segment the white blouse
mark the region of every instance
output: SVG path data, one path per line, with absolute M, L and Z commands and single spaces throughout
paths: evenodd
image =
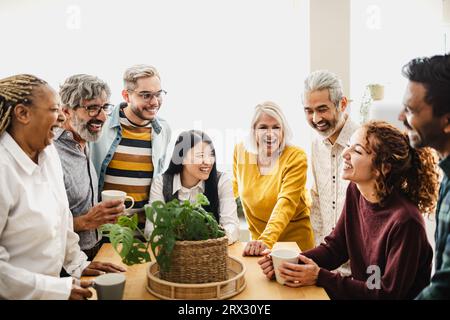
M 233 195 L 231 178 L 223 172 L 218 181 L 218 194 L 220 206 L 219 211 L 219 223 L 224 227 L 230 245 L 239 239 L 239 220 L 237 214 L 237 206 Z M 205 184 L 202 180 L 198 184 L 191 188 L 184 188 L 181 183 L 180 174 L 175 174 L 173 180 L 173 194 L 178 191 L 178 198 L 182 201 L 187 200 L 194 202 L 198 193 L 204 193 Z M 163 189 L 163 177 L 161 175 L 153 179 L 152 183 L 149 202 L 152 203 L 158 200 L 164 202 Z M 153 224 L 147 219 L 144 233 L 147 237 L 153 230 Z
M 79 278 L 82 272 L 88 265 L 87 257 L 80 249 L 78 243 L 79 237 L 73 230 L 73 219 L 68 206 L 68 202 L 63 180 L 63 173 L 60 161 L 55 147 L 51 145 L 44 149 L 39 155 L 38 164 L 34 163 L 8 133 L 4 132 L 0 138 L 0 294 L 0 298 L 7 299 L 69 299 L 73 279 L 69 277 L 63 278 L 59 277 L 61 269 L 64 265 L 66 271 L 74 277 Z

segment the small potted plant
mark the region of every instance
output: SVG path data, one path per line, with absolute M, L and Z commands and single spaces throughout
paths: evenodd
M 147 239 L 138 227 L 137 215 L 131 217 L 121 216 L 116 224 L 107 224 L 101 227 L 102 233 L 110 239 L 112 245 L 121 257 L 123 262 L 129 265 L 148 262 L 151 258 L 148 250 L 150 246 L 159 266 L 161 279 L 173 282 L 184 283 L 200 283 L 222 281 L 227 279 L 227 250 L 228 240 L 223 229 L 211 213 L 205 211 L 202 206 L 210 205 L 208 199 L 202 194 L 198 194 L 195 202 L 173 200 L 167 203 L 156 201 L 145 207 L 147 219 L 152 222 L 154 229 Z M 135 235 L 141 235 L 147 242 L 142 241 Z

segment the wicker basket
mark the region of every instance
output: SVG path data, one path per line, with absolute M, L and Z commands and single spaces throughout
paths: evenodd
M 243 263 L 235 257 L 228 257 L 228 280 L 219 282 L 196 284 L 183 284 L 170 282 L 160 279 L 160 272 L 158 264 L 155 262 L 151 262 L 147 270 L 147 290 L 158 298 L 165 299 L 187 299 L 191 300 L 208 299 L 227 299 L 238 294 L 244 290 L 246 286 L 245 274 L 246 269 Z
M 201 283 L 218 282 L 226 280 L 228 276 L 227 269 L 227 253 L 228 239 L 226 236 L 221 238 L 196 241 L 177 241 L 172 252 L 171 263 L 170 269 L 164 273 L 161 269 L 160 275 L 161 279 L 171 282 L 178 283 Z

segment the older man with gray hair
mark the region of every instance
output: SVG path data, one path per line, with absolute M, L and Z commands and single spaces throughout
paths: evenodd
M 114 223 L 124 210 L 124 203 L 120 200 L 113 200 L 97 203 L 97 189 L 98 179 L 93 165 L 89 157 L 89 148 L 87 142 L 94 142 L 100 137 L 103 125 L 113 106 L 109 104 L 110 90 L 105 82 L 94 76 L 83 74 L 79 74 L 68 77 L 60 87 L 60 94 L 62 105 L 62 109 L 66 119 L 62 129 L 57 131 L 55 137 L 55 144 L 61 160 L 64 174 L 64 181 L 74 224 L 74 230 L 80 237 L 79 245 L 91 261 L 99 250 L 100 238 L 97 228 L 106 223 Z M 105 264 L 98 270 L 113 272 L 124 271 L 123 268 L 110 264 Z
M 311 164 L 313 179 L 313 186 L 311 192 L 313 202 L 310 216 L 315 238 L 316 246 L 323 242 L 325 237 L 332 231 L 342 211 L 348 183 L 340 178 L 343 162 L 341 155 L 354 131 L 359 127 L 353 122 L 345 111 L 348 103 L 347 99 L 344 95 L 340 79 L 334 74 L 325 70 L 320 70 L 311 73 L 305 80 L 303 103 L 305 115 L 309 125 L 319 134 L 312 142 Z M 348 273 L 348 270 L 343 270 L 343 273 Z

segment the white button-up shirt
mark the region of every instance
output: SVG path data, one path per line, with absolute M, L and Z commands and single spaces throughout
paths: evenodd
M 64 186 L 62 167 L 55 147 L 51 145 L 44 149 L 39 155 L 38 164 L 34 163 L 9 134 L 5 131 L 0 138 L 0 299 L 69 299 L 73 280 L 71 277 L 63 278 L 59 277 L 62 266 L 71 275 L 78 278 L 89 263 L 86 256 L 80 249 L 78 244 L 79 238 L 77 234 L 73 232 L 73 223 Z
M 311 156 L 313 183 L 311 192 L 312 202 L 310 217 L 314 234 L 316 247 L 324 240 L 324 238 L 331 233 L 342 211 L 345 200 L 346 192 L 349 182 L 340 178 L 343 166 L 342 153 L 346 146 L 352 134 L 358 129 L 359 125 L 355 123 L 348 117 L 339 135 L 334 144 L 331 144 L 327 137 L 318 136 L 313 140 L 311 152 Z
M 239 220 L 237 214 L 237 206 L 234 198 L 231 179 L 227 174 L 222 173 L 218 182 L 218 195 L 220 207 L 219 208 L 219 222 L 224 228 L 230 244 L 238 240 L 239 236 Z M 197 194 L 205 192 L 205 184 L 202 180 L 196 185 L 191 188 L 185 188 L 181 183 L 180 174 L 175 174 L 173 180 L 173 195 L 178 191 L 178 199 L 182 201 L 187 200 L 193 202 L 196 200 Z M 161 175 L 153 179 L 151 189 L 149 202 L 151 203 L 158 200 L 164 202 L 165 202 L 163 192 L 163 176 Z M 145 230 L 146 235 L 150 234 L 153 230 L 153 226 L 151 222 L 147 220 Z

